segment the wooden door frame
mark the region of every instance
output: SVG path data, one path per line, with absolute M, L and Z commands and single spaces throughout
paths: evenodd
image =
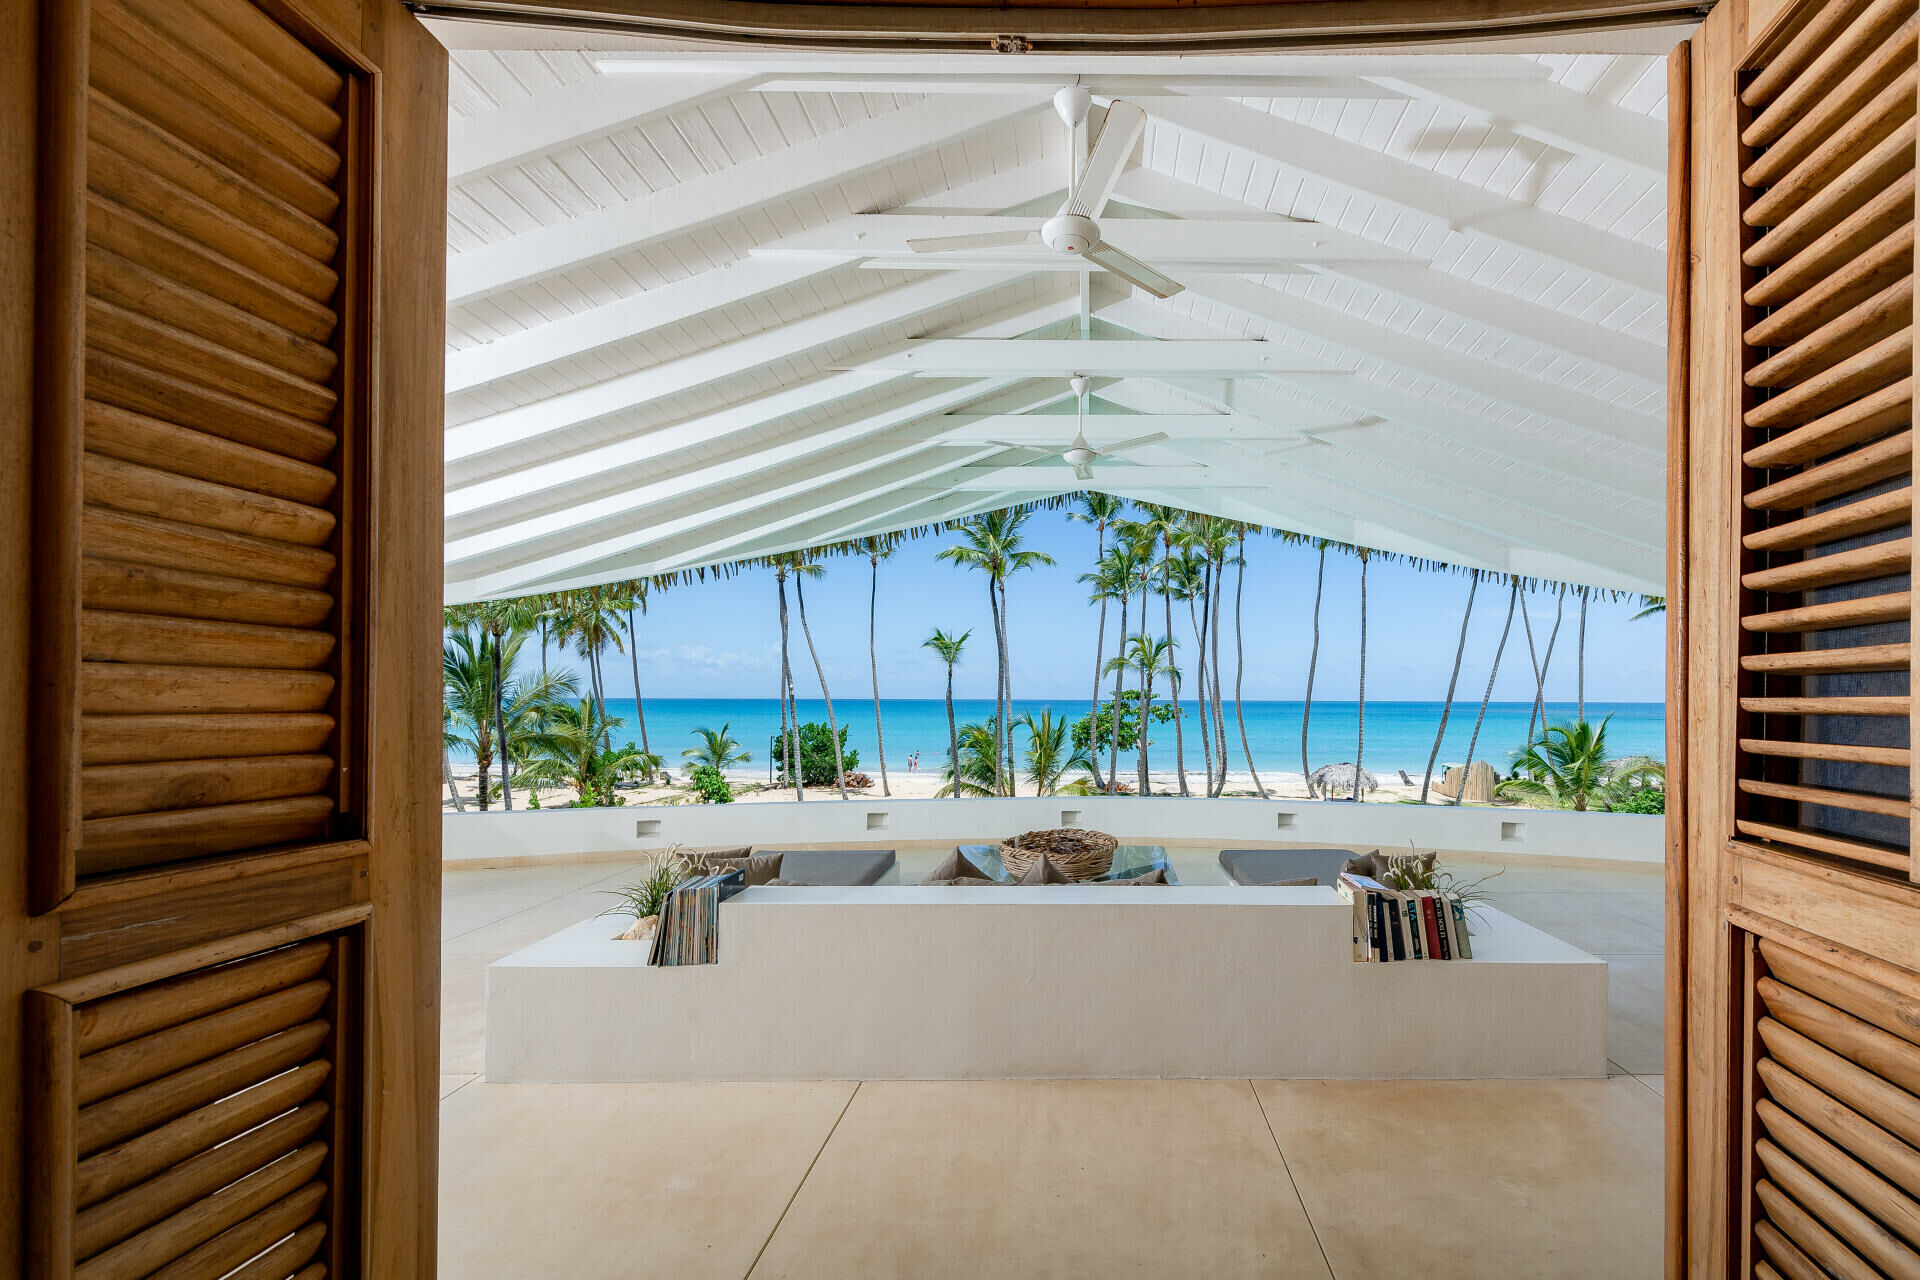
M 365 1089 L 359 1272 L 378 1277 L 426 1277 L 435 1273 L 438 1145 L 439 941 L 438 671 L 441 630 L 440 572 L 445 260 L 446 52 L 399 0 L 253 0 L 287 28 L 354 55 L 365 84 L 356 109 L 374 112 L 361 184 L 369 260 L 357 274 L 368 366 L 358 380 L 371 431 L 362 494 L 370 555 L 359 604 L 370 725 L 360 750 L 345 756 L 365 797 L 364 926 Z M 48 632 L 41 609 L 77 610 L 76 548 L 58 540 L 51 565 L 35 533 L 68 525 L 77 490 L 59 459 L 77 459 L 78 362 L 41 363 L 60 324 L 80 300 L 79 251 L 86 224 L 52 205 L 73 155 L 85 153 L 74 111 L 41 111 L 49 73 L 72 77 L 71 40 L 87 9 L 79 0 L 0 4 L 0 332 L 0 732 L 20 756 L 49 728 L 34 710 L 57 701 L 31 687 L 31 674 L 60 668 L 33 658 L 33 634 Z M 39 841 L 75 811 L 69 804 L 28 803 L 24 789 L 0 809 L 0 1136 L 0 1275 L 24 1273 L 30 1181 L 23 1160 L 29 1117 L 57 1064 L 27 1059 L 28 993 L 75 976 L 61 972 L 61 914 L 35 911 L 29 879 Z M 77 101 L 71 82 L 58 100 Z

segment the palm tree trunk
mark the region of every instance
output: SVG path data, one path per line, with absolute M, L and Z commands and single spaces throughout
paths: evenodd
M 1530 608 L 1523 604 L 1521 611 L 1524 631 L 1527 641 L 1531 669 L 1536 678 L 1537 689 L 1536 698 L 1530 704 L 1530 712 L 1526 740 L 1529 746 L 1534 740 L 1534 730 L 1535 718 L 1539 711 L 1538 688 L 1542 682 L 1539 661 L 1530 624 Z
M 1235 637 L 1236 674 L 1234 703 L 1237 724 L 1245 758 L 1258 795 L 1263 799 L 1268 798 L 1258 774 L 1250 749 L 1243 711 L 1242 690 L 1244 659 L 1241 622 L 1245 559 L 1245 535 L 1243 530 L 1240 537 L 1241 550 L 1236 576 L 1235 615 Z M 1226 771 L 1224 760 L 1222 766 L 1223 779 Z
M 1149 687 L 1148 664 L 1143 664 L 1140 669 L 1139 691 L 1140 697 L 1140 716 L 1138 748 L 1139 757 L 1137 774 L 1138 794 L 1144 797 L 1150 794 L 1148 691 Z M 1149 583 L 1143 570 L 1141 583 L 1140 650 L 1148 650 L 1151 644 L 1148 616 Z
M 641 751 L 651 755 L 644 715 L 644 708 L 638 668 L 637 656 L 638 642 L 633 608 L 630 604 L 627 610 L 629 649 L 633 673 L 634 693 L 636 705 L 636 718 L 640 739 Z
M 1184 759 L 1184 738 L 1180 700 L 1177 661 L 1170 676 L 1170 693 L 1175 711 L 1176 753 L 1176 771 L 1179 794 L 1184 797 L 1190 795 Z M 1170 647 L 1173 641 L 1170 576 L 1163 576 L 1162 587 L 1164 614 L 1164 631 Z M 1170 570 L 1171 545 L 1169 540 L 1165 545 L 1166 567 Z
M 776 577 L 778 593 L 782 659 L 781 670 L 783 697 L 791 711 L 788 721 L 787 765 L 794 788 L 797 801 L 804 801 L 804 792 L 797 726 L 797 699 L 795 699 L 790 660 L 790 629 L 785 588 L 785 574 L 780 572 Z
M 1511 624 L 1519 594 L 1519 579 L 1512 578 L 1509 607 L 1488 680 L 1462 769 L 1461 789 L 1454 799 L 1456 806 L 1464 802 L 1464 795 L 1478 737 L 1487 711 L 1504 648 L 1510 634 Z
M 1456 654 L 1439 724 L 1420 792 L 1420 804 L 1426 805 L 1433 773 L 1449 719 L 1463 657 L 1465 643 L 1480 571 L 1471 570 L 1469 594 L 1463 616 Z
M 1194 635 L 1198 657 L 1196 663 L 1196 693 L 1202 716 L 1203 731 L 1201 735 L 1203 750 L 1203 763 L 1206 774 L 1206 790 L 1210 796 L 1213 792 L 1214 775 L 1211 744 L 1211 734 L 1204 731 L 1207 713 L 1207 698 L 1208 676 L 1206 668 L 1206 652 L 1204 636 L 1204 626 L 1190 596 L 1188 600 L 1190 626 Z
M 1108 603 L 1104 592 L 1101 598 L 1092 697 L 1090 705 L 1088 761 L 1096 789 L 1104 793 L 1108 788 L 1099 768 L 1097 734 L 1101 668 L 1104 656 L 1104 633 Z
M 950 661 L 948 668 L 946 699 L 946 708 L 949 725 L 950 751 L 950 763 L 952 787 L 952 798 L 958 800 L 962 798 L 961 785 L 961 773 L 959 767 L 958 754 L 957 724 L 954 710 L 953 687 L 953 665 Z
M 1544 683 L 1547 676 L 1563 618 L 1565 591 L 1564 583 L 1558 595 L 1554 625 L 1542 655 L 1537 677 L 1535 706 L 1538 712 L 1541 734 L 1546 733 L 1547 715 L 1544 699 Z
M 1123 684 L 1124 666 L 1117 663 L 1114 672 L 1114 690 L 1110 717 L 1109 788 L 1117 787 L 1117 757 L 1122 715 L 1121 695 Z M 1117 658 L 1123 656 L 1126 643 L 1130 595 L 1123 587 L 1122 602 L 1122 613 L 1119 632 L 1120 646 Z
M 1220 656 L 1221 602 L 1224 583 L 1224 558 L 1212 569 L 1212 620 L 1210 626 L 1212 645 L 1212 668 L 1214 675 L 1210 688 L 1216 754 L 1221 764 L 1219 780 L 1209 795 L 1218 796 L 1224 792 L 1226 784 L 1227 745 L 1221 687 L 1219 673 L 1222 668 Z
M 881 707 L 878 689 L 877 652 L 875 633 L 877 610 L 877 568 L 879 556 L 875 554 L 870 557 L 872 574 L 870 590 L 870 621 L 869 632 L 874 714 L 876 723 L 876 738 L 879 766 L 882 777 L 883 796 L 890 796 L 890 787 L 885 757 Z
M 504 809 L 509 811 L 513 809 L 510 770 L 509 738 L 504 713 L 503 674 L 501 658 L 502 635 L 495 634 L 492 656 L 493 686 L 495 720 L 498 732 L 501 755 L 501 778 Z
M 451 768 L 449 750 L 443 742 L 442 760 L 443 766 L 443 779 L 457 813 L 465 813 L 465 803 L 457 788 Z
M 1577 722 L 1585 723 L 1584 676 L 1584 661 L 1587 609 L 1591 589 L 1583 586 L 1580 590 L 1580 608 L 1577 650 Z
M 828 717 L 831 743 L 834 759 L 837 788 L 841 799 L 847 799 L 844 768 L 844 760 L 833 706 L 821 663 L 811 635 L 804 599 L 803 577 L 795 575 L 796 600 L 804 637 L 820 683 Z
M 1316 583 L 1316 592 L 1312 620 L 1312 644 L 1303 705 L 1301 741 L 1301 758 L 1303 778 L 1310 797 L 1315 795 L 1308 755 L 1308 731 L 1320 636 L 1319 619 L 1323 585 L 1326 548 L 1323 544 L 1319 551 L 1319 565 Z
M 995 708 L 993 725 L 990 731 L 993 742 L 994 770 L 994 795 L 1006 795 L 1003 778 L 1002 737 L 1005 689 L 1005 647 L 998 590 L 990 572 L 987 578 L 991 614 L 996 643 L 997 663 Z
M 1010 655 L 1010 603 L 1004 579 L 999 588 L 1001 626 L 1001 642 L 1002 694 L 1005 708 L 1001 728 L 1005 741 L 1007 792 L 1010 796 L 1017 793 L 1017 769 L 1015 764 Z
M 1359 607 L 1359 668 L 1357 722 L 1357 740 L 1354 781 L 1354 800 L 1361 803 L 1364 799 L 1362 772 L 1364 749 L 1365 714 L 1365 687 L 1367 644 L 1367 577 L 1368 557 L 1363 550 L 1360 556 L 1361 565 Z

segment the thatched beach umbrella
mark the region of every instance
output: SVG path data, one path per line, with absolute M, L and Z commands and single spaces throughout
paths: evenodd
M 1351 795 L 1354 791 L 1356 766 L 1350 761 L 1337 764 L 1323 766 L 1309 775 L 1309 783 L 1318 795 L 1331 796 L 1343 793 Z M 1377 779 L 1369 772 L 1361 768 L 1359 775 L 1361 786 L 1366 792 L 1378 790 Z

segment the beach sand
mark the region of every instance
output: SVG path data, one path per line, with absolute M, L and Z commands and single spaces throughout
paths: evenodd
M 849 799 L 867 802 L 884 795 L 899 799 L 931 799 L 943 784 L 940 774 L 930 771 L 910 773 L 889 769 L 885 793 L 876 774 L 872 774 L 874 785 L 870 790 L 849 793 Z M 737 803 L 760 803 L 793 800 L 791 788 L 769 788 L 765 772 L 737 771 L 729 773 Z M 620 793 L 629 805 L 694 802 L 681 774 L 673 774 L 673 785 L 622 789 Z M 1412 785 L 1402 784 L 1397 773 L 1380 776 L 1378 789 L 1367 794 L 1367 803 L 1393 803 L 1418 800 L 1420 776 L 1411 773 Z M 1296 771 L 1260 775 L 1270 799 L 1310 799 L 1302 774 Z M 1229 771 L 1225 797 L 1256 797 L 1253 777 L 1244 771 Z M 469 811 L 475 811 L 476 778 L 473 771 L 456 769 L 453 777 Z M 571 803 L 575 794 L 567 787 L 541 787 L 539 796 L 542 807 L 562 807 Z M 1178 780 L 1173 771 L 1151 773 L 1153 795 L 1178 795 Z M 807 800 L 838 801 L 834 788 L 806 789 Z M 1198 796 L 1204 787 L 1204 773 L 1191 769 L 1188 775 L 1189 791 Z M 527 807 L 523 788 L 515 786 L 515 809 Z M 444 812 L 455 812 L 443 786 L 441 794 Z M 1123 768 L 1121 779 L 1131 784 L 1136 774 Z M 1033 795 L 1031 788 L 1020 787 L 1018 795 Z M 1442 802 L 1431 791 L 1428 803 Z

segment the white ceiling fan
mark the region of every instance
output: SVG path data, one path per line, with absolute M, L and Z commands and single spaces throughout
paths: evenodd
M 1076 479 L 1090 482 L 1093 478 L 1091 466 L 1096 459 L 1161 442 L 1169 438 L 1167 433 L 1159 432 L 1128 439 L 1102 449 L 1095 449 L 1086 439 L 1084 433 L 1084 407 L 1090 379 L 1083 375 L 1076 375 L 1069 380 L 1076 399 L 1076 435 L 1060 453 L 1061 458 L 1072 466 Z M 1033 446 L 997 440 L 991 442 L 1012 449 L 1029 449 Z
M 1058 253 L 1081 257 L 1161 299 L 1168 298 L 1184 290 L 1182 285 L 1102 239 L 1098 216 L 1103 212 L 1146 125 L 1146 113 L 1136 105 L 1115 99 L 1079 173 L 1069 173 L 1068 197 L 1059 210 L 1036 230 L 1023 229 L 907 240 L 907 246 L 918 254 L 1043 243 Z M 1091 93 L 1081 86 L 1061 88 L 1052 98 L 1056 111 L 1071 129 L 1078 130 L 1091 106 Z

